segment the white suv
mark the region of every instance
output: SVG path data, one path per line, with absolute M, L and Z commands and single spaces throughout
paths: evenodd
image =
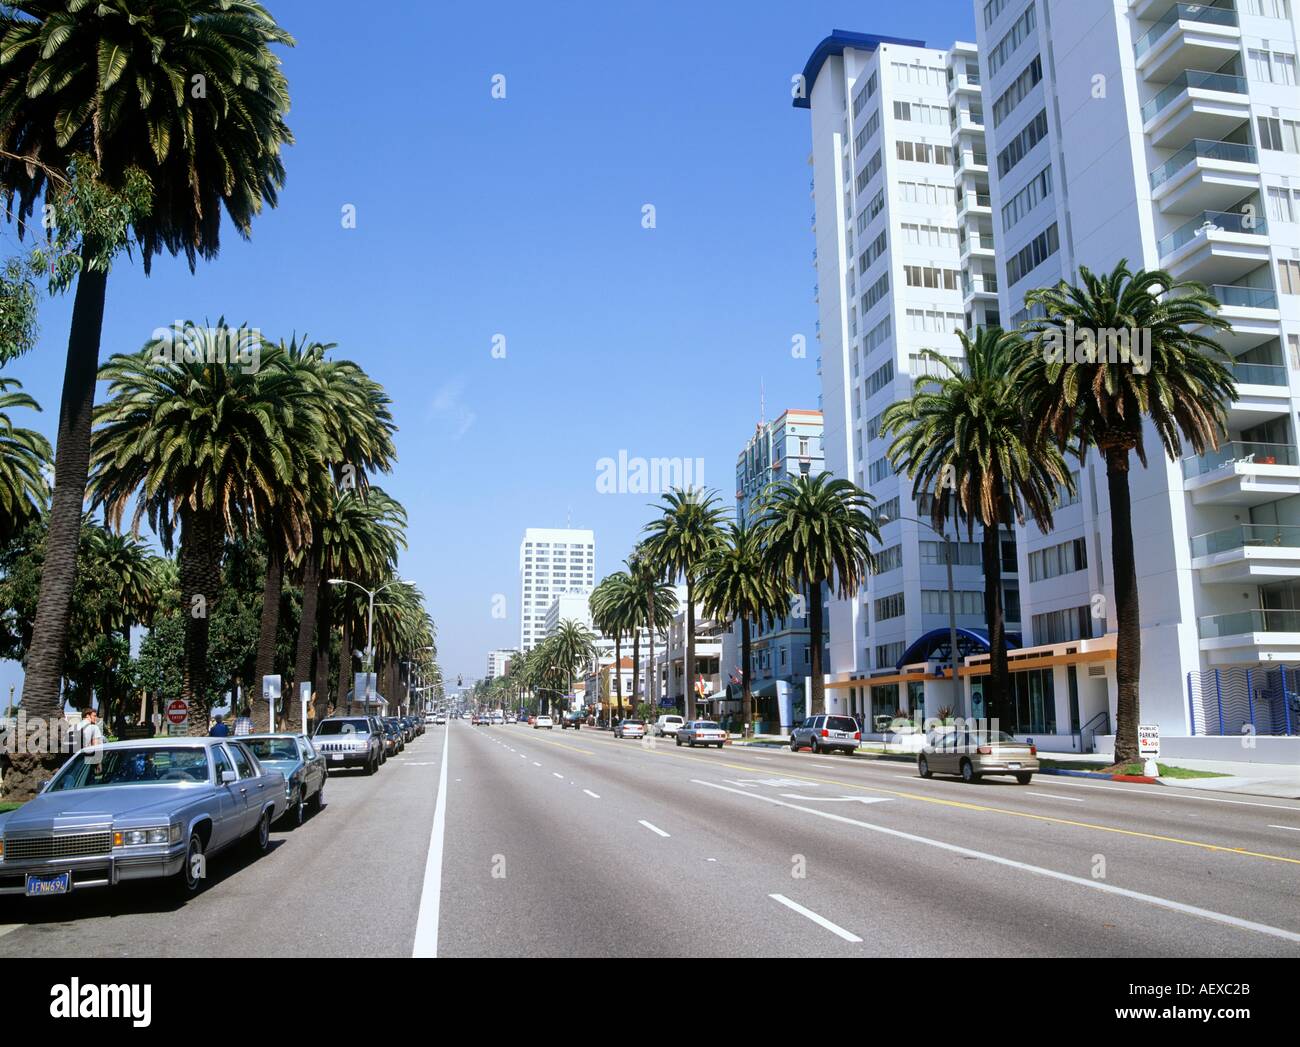
M 665 736 L 676 735 L 685 722 L 683 716 L 669 714 L 659 716 L 653 727 L 654 734 L 661 737 Z

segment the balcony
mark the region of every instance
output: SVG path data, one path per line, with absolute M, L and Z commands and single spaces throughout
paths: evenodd
M 1223 664 L 1279 661 L 1294 662 L 1300 655 L 1300 611 L 1252 609 L 1203 617 L 1199 620 L 1200 647 L 1211 663 Z
M 964 305 L 970 306 L 976 299 L 995 302 L 998 300 L 998 282 L 996 276 L 990 275 L 972 278 L 963 271 L 963 293 Z
M 963 215 L 992 215 L 991 196 L 987 193 L 964 191 L 957 202 L 959 220 Z
M 1181 280 L 1194 280 L 1204 283 L 1223 283 L 1242 278 L 1270 261 L 1267 221 L 1262 217 L 1234 212 L 1206 211 L 1199 214 L 1160 240 L 1157 251 L 1162 267 Z
M 1260 170 L 1257 151 L 1253 146 L 1241 143 L 1195 139 L 1154 170 L 1150 177 L 1153 199 L 1163 214 L 1191 214 L 1230 207 L 1245 196 L 1259 189 Z
M 1190 69 L 1178 75 L 1141 108 L 1144 130 L 1154 145 L 1166 148 L 1178 147 L 1193 139 L 1222 140 L 1250 118 L 1248 84 L 1243 76 Z
M 1191 546 L 1192 568 L 1198 571 L 1203 583 L 1257 583 L 1300 578 L 1300 526 L 1284 525 L 1244 524 L 1192 538 Z
M 1277 295 L 1273 288 L 1216 284 L 1209 287 L 1210 292 L 1220 303 L 1219 316 L 1233 325 L 1229 331 L 1214 331 L 1202 329 L 1197 332 L 1212 337 L 1231 355 L 1238 356 L 1264 343 L 1281 337 L 1281 318 Z
M 977 95 L 981 93 L 981 80 L 978 68 L 962 71 L 949 78 L 949 96 L 959 93 L 967 93 Z
M 1236 9 L 1231 6 L 1178 3 L 1172 6 L 1152 27 L 1135 41 L 1136 69 L 1151 82 L 1162 82 L 1179 70 L 1211 68 L 1222 65 L 1240 53 L 1241 33 Z
M 1300 455 L 1294 445 L 1234 441 L 1226 443 L 1218 450 L 1184 459 L 1182 466 L 1185 490 L 1197 505 L 1225 504 L 1249 506 L 1300 493 Z
M 973 258 L 984 258 L 992 260 L 995 256 L 994 241 L 992 234 L 971 233 L 961 236 L 960 249 L 960 256 L 965 266 Z

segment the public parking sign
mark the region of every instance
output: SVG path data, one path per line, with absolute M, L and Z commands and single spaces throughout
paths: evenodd
M 1160 737 L 1158 725 L 1138 725 L 1139 755 L 1144 758 L 1157 758 L 1160 754 Z
M 178 726 L 186 723 L 189 715 L 188 704 L 184 699 L 177 699 L 168 704 L 167 709 L 167 718 L 170 723 Z

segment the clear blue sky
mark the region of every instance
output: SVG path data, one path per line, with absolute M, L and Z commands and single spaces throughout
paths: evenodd
M 732 503 L 735 458 L 758 420 L 760 382 L 765 382 L 769 417 L 785 407 L 816 407 L 815 356 L 808 115 L 790 106 L 790 82 L 817 43 L 834 28 L 922 39 L 935 48 L 975 36 L 971 0 L 916 0 L 902 5 L 873 2 L 458 4 L 405 0 L 376 7 L 332 0 L 265 0 L 299 45 L 285 55 L 295 135 L 281 207 L 258 220 L 251 243 L 229 233 L 221 257 L 191 275 L 183 261 L 159 260 L 148 280 L 137 264 L 121 264 L 110 279 L 103 356 L 139 348 L 154 329 L 184 318 L 242 321 L 277 339 L 295 331 L 335 343 L 385 384 L 395 402 L 400 463 L 385 485 L 410 511 L 410 545 L 402 571 L 422 585 L 438 624 L 442 663 L 452 678 L 483 676 L 487 650 L 518 644 L 518 545 L 526 526 L 579 526 L 596 530 L 598 577 L 618 568 L 653 511 L 646 496 L 597 494 L 596 462 L 607 456 L 704 458 L 706 483 Z M 54 436 L 71 301 L 45 303 L 39 350 L 7 368 L 46 408 L 32 425 Z M 0 690 L 21 679 L 17 665 L 0 663 Z M 492 619 L 493 594 L 505 594 L 509 617 Z M 808 337 L 808 358 L 792 358 L 791 338 Z M 657 229 L 641 228 L 645 204 L 656 208 Z M 357 208 L 357 229 L 342 228 L 342 209 Z M 491 356 L 496 333 L 506 335 L 506 359 Z M 496 74 L 505 76 L 506 99 L 490 97 Z

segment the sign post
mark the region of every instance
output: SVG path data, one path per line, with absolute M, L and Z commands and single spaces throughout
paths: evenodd
M 168 730 L 169 734 L 175 733 L 173 729 L 186 724 L 189 718 L 189 708 L 186 699 L 177 698 L 168 704 L 166 710 L 166 714 L 169 726 Z
M 301 710 L 301 721 L 304 735 L 310 736 L 308 720 L 308 711 L 311 695 L 311 681 L 303 681 L 299 687 Z
M 1157 762 L 1160 752 L 1160 737 L 1158 725 L 1138 725 L 1139 756 L 1144 760 L 1143 775 L 1150 777 L 1159 777 L 1159 768 Z
M 262 697 L 269 705 L 269 727 L 271 734 L 276 732 L 276 712 L 281 697 L 282 687 L 282 680 L 280 675 L 269 675 L 262 678 Z

